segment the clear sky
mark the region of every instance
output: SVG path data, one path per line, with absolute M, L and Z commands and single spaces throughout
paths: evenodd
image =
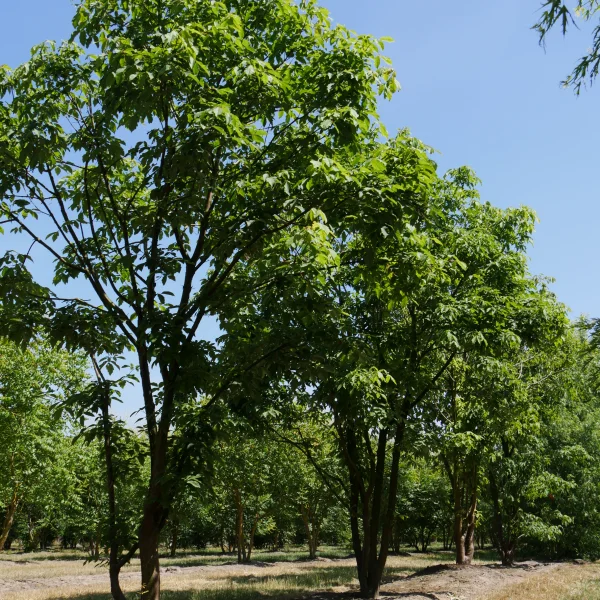
M 473 167 L 482 180 L 482 197 L 499 206 L 529 205 L 536 210 L 540 219 L 531 252 L 531 271 L 554 277 L 557 296 L 577 314 L 600 316 L 600 283 L 596 263 L 600 257 L 599 153 L 596 144 L 600 137 L 600 120 L 596 111 L 600 95 L 600 83 L 578 97 L 558 85 L 591 43 L 589 33 L 573 31 L 565 40 L 558 34 L 551 37 L 545 52 L 538 46 L 536 35 L 530 28 L 537 19 L 540 0 L 332 0 L 320 0 L 330 10 L 332 19 L 362 33 L 393 37 L 396 41 L 387 47 L 404 90 L 391 102 L 381 102 L 381 115 L 390 132 L 406 126 L 421 139 L 441 152 L 437 158 L 441 170 L 465 164 Z M 0 26 L 0 62 L 13 66 L 28 59 L 30 46 L 48 39 L 62 40 L 70 35 L 73 6 L 69 0 L 20 0 L 3 2 Z M 4 252 L 8 240 L 0 240 L 0 252 Z
M 600 82 L 579 97 L 559 85 L 592 41 L 588 32 L 575 30 L 565 38 L 552 36 L 545 51 L 538 46 L 536 34 L 529 29 L 538 19 L 539 0 L 433 0 L 425 1 L 385 0 L 322 0 L 334 19 L 359 32 L 395 38 L 387 51 L 393 62 L 404 90 L 390 103 L 381 103 L 381 113 L 389 130 L 407 126 L 412 133 L 441 152 L 437 160 L 442 169 L 465 164 L 473 167 L 482 181 L 482 197 L 499 206 L 527 204 L 535 209 L 540 220 L 530 254 L 532 271 L 556 278 L 555 291 L 576 315 L 583 313 L 600 316 L 600 282 L 596 265 L 600 254 L 599 158 L 600 122 L 597 111 L 600 94 Z

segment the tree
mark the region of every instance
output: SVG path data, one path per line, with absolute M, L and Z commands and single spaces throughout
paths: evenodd
M 223 326 L 239 347 L 247 347 L 249 353 L 271 335 L 280 340 L 294 340 L 296 360 L 293 370 L 281 374 L 280 394 L 330 415 L 347 473 L 352 535 L 362 596 L 377 597 L 392 535 L 401 451 L 408 422 L 420 419 L 425 401 L 438 390 L 444 375 L 457 354 L 473 350 L 483 352 L 492 339 L 514 337 L 513 298 L 528 287 L 524 250 L 533 229 L 534 215 L 526 208 L 502 210 L 477 202 L 476 179 L 468 169 L 459 169 L 440 179 L 423 145 L 404 132 L 388 142 L 365 147 L 362 158 L 351 156 L 345 168 L 359 174 L 355 179 L 356 195 L 364 201 L 344 220 L 329 225 L 334 232 L 339 263 L 322 270 L 326 284 L 307 313 L 305 281 L 287 278 L 267 295 L 246 296 Z M 359 170 L 363 164 L 369 167 L 364 174 Z M 348 192 L 341 186 L 338 196 Z
M 565 333 L 558 322 L 551 326 L 541 327 L 537 340 L 524 345 L 515 353 L 505 358 L 501 368 L 501 378 L 496 392 L 498 412 L 490 418 L 490 444 L 486 459 L 487 476 L 491 509 L 491 537 L 499 552 L 503 564 L 510 565 L 514 562 L 517 546 L 522 539 L 555 540 L 561 535 L 561 527 L 567 521 L 550 500 L 570 487 L 570 483 L 549 469 L 552 454 L 545 450 L 546 421 L 555 411 L 566 391 L 564 372 L 575 357 L 568 352 L 570 344 L 563 345 Z
M 177 449 L 172 448 L 174 426 L 208 421 L 206 403 L 191 416 L 190 400 L 202 396 L 215 405 L 238 375 L 252 370 L 263 355 L 273 356 L 280 346 L 266 348 L 248 364 L 234 365 L 234 375 L 222 378 L 213 374 L 218 349 L 203 338 L 206 320 L 229 310 L 231 298 L 248 290 L 229 285 L 242 265 L 264 263 L 263 278 L 251 281 L 251 290 L 266 289 L 282 268 L 314 270 L 311 265 L 329 255 L 327 230 L 322 223 L 322 211 L 339 210 L 340 198 L 316 183 L 323 177 L 348 177 L 326 169 L 328 160 L 379 131 L 375 113 L 378 93 L 388 97 L 399 88 L 393 71 L 380 57 L 381 42 L 367 36 L 355 36 L 342 27 L 332 27 L 325 12 L 312 0 L 257 3 L 247 0 L 99 0 L 80 0 L 70 43 L 46 43 L 34 48 L 30 61 L 13 71 L 5 67 L 0 77 L 0 197 L 0 219 L 54 260 L 54 283 L 43 288 L 25 269 L 29 254 L 3 257 L 3 289 L 9 290 L 3 302 L 6 331 L 19 338 L 39 319 L 59 338 L 75 338 L 83 331 L 112 332 L 114 355 L 132 349 L 138 366 L 152 470 L 139 530 L 142 588 L 147 600 L 160 598 L 158 543 L 174 493 L 173 485 L 191 463 L 188 441 Z M 78 278 L 87 283 L 93 302 L 61 296 L 64 285 Z M 18 307 L 27 302 L 26 314 Z
M 544 0 L 542 4 L 543 11 L 540 18 L 533 28 L 539 35 L 540 44 L 544 46 L 548 34 L 557 24 L 565 35 L 571 25 L 577 27 L 576 17 L 585 21 L 592 21 L 597 17 L 600 7 L 598 0 L 577 0 L 575 8 L 571 9 L 563 0 Z M 581 92 L 581 87 L 593 83 L 598 74 L 600 66 L 600 23 L 594 26 L 592 37 L 592 44 L 586 55 L 581 58 L 569 76 L 562 82 L 564 86 L 572 86 L 577 94 Z
M 537 342 L 525 345 L 516 353 L 503 360 L 501 385 L 497 385 L 497 402 L 501 410 L 498 417 L 490 419 L 492 444 L 485 460 L 489 490 L 491 537 L 499 552 L 503 564 L 512 565 L 520 546 L 551 557 L 577 552 L 593 554 L 595 533 L 588 536 L 583 523 L 588 522 L 588 531 L 593 531 L 596 520 L 595 510 L 590 510 L 589 494 L 597 479 L 593 447 L 597 444 L 593 430 L 596 411 L 595 365 L 597 360 L 593 351 L 586 361 L 586 355 L 592 348 L 583 336 L 572 328 L 562 331 L 557 325 L 541 329 Z
M 284 484 L 273 478 L 273 466 L 276 459 L 272 447 L 259 438 L 244 439 L 243 435 L 237 435 L 226 444 L 221 444 L 219 451 L 220 463 L 218 469 L 220 484 L 229 493 L 235 516 L 235 536 L 239 563 L 251 561 L 255 537 L 261 526 L 265 532 L 273 528 L 272 514 L 274 507 L 273 491 L 275 487 Z
M 40 495 L 40 483 L 48 490 L 63 483 L 60 474 L 62 440 L 67 424 L 53 408 L 65 395 L 82 386 L 85 380 L 85 361 L 82 357 L 55 350 L 42 341 L 36 341 L 27 348 L 23 349 L 4 339 L 0 339 L 0 449 L 0 471 L 3 475 L 0 481 L 0 506 L 3 510 L 4 517 L 0 530 L 0 552 L 3 549 L 18 510 L 23 503 Z
M 287 449 L 288 460 L 280 463 L 287 474 L 280 479 L 287 482 L 287 504 L 300 514 L 309 551 L 309 560 L 316 558 L 322 531 L 329 517 L 335 514 L 335 509 L 346 503 L 346 489 L 342 482 L 341 465 L 335 443 L 335 439 L 331 434 L 330 416 L 303 411 L 300 406 L 292 407 L 284 406 L 285 412 L 283 422 L 271 428 L 275 438 L 292 447 Z M 338 526 L 333 528 L 338 531 L 342 528 Z
M 476 349 L 462 353 L 454 359 L 444 380 L 444 386 L 435 400 L 425 428 L 430 431 L 429 444 L 437 452 L 447 474 L 452 488 L 454 503 L 454 541 L 456 545 L 457 564 L 471 563 L 473 557 L 477 507 L 481 489 L 481 479 L 486 462 L 515 431 L 521 432 L 537 423 L 533 415 L 542 410 L 547 398 L 538 392 L 541 386 L 544 390 L 563 368 L 562 361 L 548 359 L 552 354 L 557 353 L 568 322 L 565 309 L 546 288 L 545 281 L 530 277 L 525 273 L 521 287 L 516 287 L 511 302 L 510 335 L 489 336 L 484 351 Z
M 441 471 L 438 465 L 420 457 L 406 462 L 402 466 L 403 476 L 399 484 L 399 491 L 397 499 L 397 513 L 396 518 L 394 548 L 396 552 L 400 552 L 400 536 L 407 543 L 411 543 L 417 552 L 426 552 L 433 536 L 440 533 L 444 534 L 448 518 L 451 518 L 450 493 L 447 479 Z
M 486 351 L 498 337 L 514 337 L 513 300 L 526 287 L 523 249 L 531 230 L 531 215 L 526 211 L 502 211 L 464 199 L 469 195 L 468 180 L 459 179 L 436 192 L 443 198 L 455 196 L 457 207 L 447 223 L 423 224 L 421 247 L 429 249 L 430 255 L 421 267 L 423 275 L 418 283 L 405 271 L 406 282 L 394 281 L 387 290 L 376 291 L 365 303 L 360 295 L 351 310 L 356 322 L 352 327 L 355 358 L 350 347 L 341 352 L 343 363 L 335 368 L 340 373 L 347 373 L 334 392 L 330 385 L 321 388 L 336 419 L 336 427 L 354 490 L 351 508 L 354 524 L 355 551 L 366 582 L 361 585 L 364 596 L 376 597 L 390 539 L 393 513 L 389 508 L 396 493 L 399 476 L 399 454 L 407 424 L 414 419 L 420 420 L 425 403 L 443 386 L 444 376 L 458 354 Z M 388 445 L 392 452 L 388 483 L 384 485 Z M 474 524 L 474 505 L 469 514 L 471 519 L 466 533 L 471 534 Z M 405 269 L 407 255 L 405 250 L 398 253 L 401 263 Z M 387 491 L 387 512 L 381 515 Z M 359 537 L 358 525 L 361 519 L 363 531 Z M 374 550 L 380 534 L 380 551 Z M 364 332 L 361 340 L 355 332 Z M 365 355 L 373 362 L 365 364 Z M 355 360 L 354 364 L 346 362 L 348 358 Z M 381 273 L 379 282 L 386 281 Z
M 544 469 L 558 480 L 566 482 L 558 491 L 548 487 L 540 489 L 540 496 L 544 495 L 535 508 L 538 515 L 547 516 L 550 507 L 563 517 L 558 523 L 561 529 L 560 536 L 549 539 L 531 537 L 523 541 L 527 548 L 552 558 L 588 558 L 595 560 L 600 554 L 600 512 L 595 501 L 600 478 L 600 417 L 597 383 L 598 351 L 580 331 L 576 331 L 571 336 L 569 348 L 565 353 L 570 360 L 557 385 L 564 393 L 543 416 L 543 452 L 549 459 Z

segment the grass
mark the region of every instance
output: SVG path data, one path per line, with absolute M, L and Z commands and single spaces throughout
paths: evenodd
M 165 576 L 163 580 L 164 600 L 219 600 L 229 598 L 236 600 L 252 600 L 256 598 L 280 597 L 292 593 L 299 593 L 319 589 L 332 589 L 352 583 L 355 577 L 355 570 L 350 564 L 342 566 L 334 565 L 330 567 L 327 563 L 300 563 L 294 564 L 289 562 L 275 565 L 271 567 L 258 567 L 250 565 L 234 569 L 212 569 L 187 573 L 176 573 L 174 577 Z M 38 589 L 29 589 L 12 593 L 8 598 L 16 600 L 46 600 L 62 598 L 70 598 L 74 600 L 108 600 L 107 582 L 85 586 L 90 592 L 81 593 L 81 586 L 73 585 L 65 585 L 60 590 Z M 137 572 L 135 578 L 123 578 L 123 588 L 131 592 L 129 596 L 132 600 L 139 597 L 135 591 L 138 585 Z
M 354 559 L 348 557 L 348 549 L 325 547 L 319 553 L 320 558 L 338 559 L 334 562 L 308 562 L 305 548 L 291 548 L 283 552 L 258 551 L 253 556 L 255 564 L 235 565 L 236 557 L 213 551 L 194 553 L 179 552 L 176 557 L 165 557 L 160 561 L 163 572 L 170 566 L 197 567 L 182 572 L 166 573 L 163 578 L 164 600 L 251 600 L 297 596 L 311 591 L 346 590 L 357 583 Z M 0 590 L 0 600 L 56 600 L 60 598 L 75 600 L 108 600 L 108 580 L 105 566 L 84 563 L 85 553 L 51 551 L 32 554 L 8 553 L 0 555 L 0 581 L 12 584 L 9 592 Z M 430 553 L 408 557 L 390 556 L 385 575 L 386 579 L 408 575 L 429 565 L 452 560 L 452 554 Z M 139 561 L 135 560 L 123 570 L 122 584 L 131 599 L 139 599 L 137 592 L 139 581 Z
M 566 563 L 555 568 L 548 572 L 533 575 L 521 583 L 511 586 L 490 596 L 485 600 L 600 600 L 600 564 L 593 563 L 582 565 L 575 565 Z
M 28 562 L 32 560 L 38 561 L 55 560 L 64 560 L 83 561 L 90 555 L 82 550 L 63 550 L 59 548 L 49 549 L 50 550 L 28 552 L 12 550 L 4 551 L 0 554 L 0 565 L 2 561 L 21 562 Z
M 167 554 L 161 554 L 161 566 L 214 566 L 237 562 L 237 553 L 231 553 L 223 554 L 220 549 L 212 548 L 198 551 L 179 550 L 174 558 Z M 26 552 L 10 550 L 0 553 L 0 567 L 3 561 L 16 562 L 25 564 L 35 561 L 76 561 L 83 562 L 89 559 L 89 554 L 82 550 L 64 550 L 57 548 L 43 551 Z M 307 551 L 302 547 L 292 547 L 284 551 L 275 551 L 253 550 L 253 561 L 270 563 L 298 561 L 307 559 Z M 350 551 L 346 548 L 329 546 L 323 546 L 318 553 L 319 557 L 335 559 L 348 557 Z
M 223 554 L 219 549 L 211 549 L 198 552 L 180 551 L 176 557 L 166 556 L 161 558 L 161 565 L 168 566 L 180 566 L 184 567 L 195 566 L 213 566 L 227 564 L 233 562 L 237 562 L 237 553 Z M 299 561 L 307 559 L 307 551 L 303 548 L 290 548 L 284 551 L 267 551 L 255 550 L 252 555 L 253 561 L 268 563 L 291 562 Z M 330 547 L 324 546 L 318 553 L 319 557 L 324 558 L 338 559 L 348 557 L 349 553 L 349 549 L 338 547 Z
M 0 553 L 0 580 L 41 579 L 71 576 L 85 576 L 104 575 L 107 571 L 104 563 L 86 562 L 90 556 L 83 550 L 51 550 L 25 553 L 11 551 Z M 237 562 L 237 556 L 232 554 L 223 554 L 217 550 L 209 550 L 196 553 L 181 551 L 174 557 L 166 556 L 161 557 L 161 569 L 175 566 L 182 567 L 219 566 Z M 292 548 L 285 552 L 256 551 L 253 555 L 254 561 L 266 563 L 301 561 L 308 555 L 304 549 Z M 330 558 L 340 558 L 348 555 L 347 549 L 331 547 L 324 547 L 318 556 Z M 139 560 L 135 559 L 121 571 L 125 573 L 139 572 Z
M 255 564 L 236 565 L 234 556 L 210 550 L 198 553 L 181 552 L 175 557 L 164 557 L 161 562 L 163 572 L 170 566 L 193 567 L 184 571 L 165 572 L 163 582 L 163 600 L 290 600 L 314 591 L 346 591 L 357 584 L 354 558 L 348 558 L 347 548 L 322 548 L 321 557 L 338 559 L 334 561 L 308 562 L 304 548 L 290 548 L 283 552 L 258 551 L 254 556 Z M 50 551 L 31 554 L 8 553 L 0 555 L 0 589 L 0 600 L 109 600 L 106 566 L 83 564 L 85 553 Z M 485 600 L 600 600 L 600 565 L 568 565 L 564 564 L 544 573 L 533 573 L 520 583 L 500 590 Z M 404 577 L 431 565 L 453 562 L 453 553 L 438 551 L 408 556 L 390 556 L 384 577 L 385 582 Z M 123 571 L 122 586 L 128 595 L 128 600 L 139 600 L 139 563 L 137 559 Z M 486 551 L 476 554 L 476 562 L 484 564 L 496 561 L 496 554 Z

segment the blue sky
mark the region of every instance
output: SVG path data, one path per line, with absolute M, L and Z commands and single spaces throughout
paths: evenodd
M 600 89 L 592 88 L 578 97 L 558 85 L 590 44 L 589 31 L 574 31 L 564 40 L 558 33 L 551 37 L 545 52 L 538 46 L 536 35 L 529 27 L 537 20 L 540 0 L 432 0 L 428 2 L 396 0 L 321 0 L 335 21 L 361 33 L 393 37 L 396 41 L 387 47 L 386 55 L 391 56 L 403 89 L 392 102 L 381 102 L 381 115 L 390 132 L 406 126 L 421 139 L 441 152 L 437 157 L 441 170 L 465 164 L 473 167 L 482 181 L 482 197 L 501 207 L 528 204 L 536 210 L 540 219 L 531 252 L 531 271 L 554 277 L 556 294 L 576 315 L 583 313 L 600 316 L 600 284 L 595 263 L 600 255 L 599 155 L 596 143 L 600 138 L 600 123 L 596 111 Z M 3 3 L 0 27 L 0 62 L 13 67 L 28 59 L 30 46 L 48 39 L 62 40 L 70 35 L 73 6 L 69 0 L 21 0 Z M 0 252 L 4 251 L 9 239 L 0 240 Z
M 473 167 L 482 181 L 482 197 L 501 207 L 527 204 L 535 209 L 540 219 L 530 255 L 532 271 L 555 277 L 554 291 L 573 310 L 573 316 L 583 313 L 600 316 L 600 285 L 595 264 L 600 254 L 599 152 L 600 120 L 596 117 L 600 88 L 592 88 L 578 97 L 559 85 L 591 42 L 588 31 L 573 31 L 566 39 L 557 34 L 551 37 L 544 52 L 530 28 L 538 18 L 539 0 L 431 0 L 427 2 L 395 0 L 322 0 L 334 19 L 357 31 L 396 39 L 387 49 L 404 90 L 390 103 L 381 104 L 381 113 L 388 129 L 408 126 L 415 135 L 441 152 L 437 159 L 442 169 L 465 164 Z

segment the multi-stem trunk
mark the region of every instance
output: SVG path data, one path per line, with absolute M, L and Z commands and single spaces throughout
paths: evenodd
M 514 563 L 515 558 L 516 542 L 511 538 L 510 534 L 506 535 L 503 516 L 500 504 L 500 496 L 498 484 L 495 475 L 491 469 L 489 475 L 490 489 L 490 493 L 492 500 L 493 513 L 492 522 L 495 543 L 501 559 L 502 565 L 511 567 Z
M 503 566 L 513 566 L 515 561 L 515 544 L 510 541 L 505 541 L 500 547 L 499 549 L 501 560 Z
M 451 464 L 447 456 L 442 454 L 443 463 L 449 478 L 452 491 L 454 515 L 452 536 L 455 546 L 456 565 L 471 565 L 474 555 L 475 549 L 475 532 L 478 497 L 478 463 L 471 457 L 462 457 L 456 454 Z
M 467 565 L 472 563 L 475 547 L 474 542 L 476 518 L 477 498 L 477 493 L 476 486 L 469 490 L 457 486 L 454 492 L 455 510 L 454 533 L 454 539 L 456 547 L 456 564 L 461 565 Z M 469 505 L 464 516 L 463 497 L 466 493 L 469 499 Z
M 350 506 L 352 541 L 356 559 L 361 598 L 375 599 L 379 597 L 381 580 L 385 566 L 392 537 L 399 472 L 400 447 L 404 433 L 405 425 L 404 420 L 397 425 L 390 439 L 388 428 L 379 431 L 377 453 L 371 457 L 368 474 L 359 468 L 360 460 L 358 445 L 355 431 L 350 426 L 341 430 L 344 456 L 350 475 Z M 387 495 L 387 503 L 385 498 L 386 455 L 388 447 L 388 440 L 392 442 L 392 456 Z
M 95 537 L 90 541 L 90 550 L 91 556 L 94 561 L 99 561 L 100 557 L 100 538 L 99 540 L 100 534 L 98 530 Z M 43 549 L 43 542 L 44 541 L 40 540 L 40 549 Z

